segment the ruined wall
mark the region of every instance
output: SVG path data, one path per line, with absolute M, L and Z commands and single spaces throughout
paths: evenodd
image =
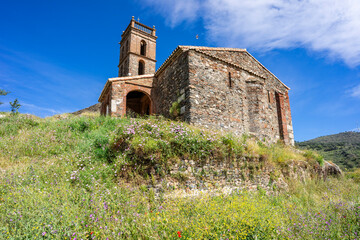
M 186 121 L 190 121 L 189 111 L 190 107 L 189 102 L 189 72 L 188 57 L 186 52 L 178 57 L 171 63 L 161 72 L 156 75 L 153 86 L 152 96 L 155 106 L 156 113 L 164 116 L 169 118 L 170 117 L 169 111 L 174 101 L 178 101 L 180 105 L 179 107 L 180 111 L 180 119 Z
M 275 97 L 276 92 L 281 92 L 284 97 L 283 108 L 284 116 L 288 116 L 287 111 L 286 88 L 280 83 L 273 83 L 273 79 L 266 78 L 264 73 L 255 74 L 231 65 L 212 56 L 217 53 L 205 54 L 193 50 L 189 50 L 189 60 L 190 106 L 190 122 L 201 127 L 229 130 L 236 134 L 249 133 L 267 141 L 274 142 L 281 138 L 278 117 L 277 103 Z M 234 52 L 221 52 L 223 59 L 231 59 Z M 287 120 L 286 126 L 289 125 Z
M 251 190 L 255 190 L 262 189 L 269 193 L 276 191 L 283 190 L 288 191 L 288 181 L 297 181 L 306 182 L 312 179 L 325 179 L 330 176 L 341 176 L 342 172 L 337 165 L 325 161 L 323 167 L 317 164 L 313 165 L 305 161 L 292 160 L 282 167 L 280 167 L 269 164 L 258 158 L 242 157 L 244 158 L 232 161 L 209 159 L 205 162 L 198 162 L 188 159 L 182 159 L 179 163 L 175 164 L 171 167 L 170 174 L 164 178 L 159 179 L 156 185 L 153 185 L 157 193 L 163 192 L 165 187 L 169 189 L 178 190 L 184 189 L 185 194 L 199 194 L 200 192 L 216 190 L 226 191 L 228 193 L 242 189 Z

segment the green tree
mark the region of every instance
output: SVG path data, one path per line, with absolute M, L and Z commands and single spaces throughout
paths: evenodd
M 11 107 L 11 111 L 13 115 L 14 114 L 18 113 L 18 110 L 21 106 L 17 98 L 12 102 L 10 102 Z
M 9 92 L 4 91 L 6 90 L 0 89 L 0 96 L 4 96 L 8 94 Z M 0 105 L 4 103 L 0 102 Z

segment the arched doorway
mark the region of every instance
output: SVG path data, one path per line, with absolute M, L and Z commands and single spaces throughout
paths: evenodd
M 131 115 L 137 115 L 135 114 L 142 115 L 150 115 L 151 113 L 151 101 L 150 97 L 146 94 L 142 92 L 138 91 L 132 91 L 127 94 L 126 99 L 126 114 Z

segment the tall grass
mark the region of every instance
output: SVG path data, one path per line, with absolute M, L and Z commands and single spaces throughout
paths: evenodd
M 170 192 L 159 193 L 156 199 L 154 190 L 147 187 L 151 182 L 160 181 L 166 176 L 171 165 L 182 159 L 186 158 L 201 162 L 210 158 L 222 161 L 232 161 L 247 158 L 259 157 L 279 168 L 289 161 L 299 160 L 314 164 L 319 164 L 316 153 L 300 152 L 280 144 L 269 146 L 255 140 L 208 132 L 185 124 L 157 118 L 141 119 L 94 117 L 69 117 L 62 119 L 33 119 L 19 115 L 0 118 L 0 239 L 174 239 L 178 238 L 189 239 L 359 239 L 360 225 L 359 185 L 349 178 L 330 179 L 326 181 L 309 180 L 305 183 L 289 182 L 290 191 L 268 196 L 260 188 L 258 192 L 237 191 L 227 195 L 221 192 L 204 194 L 194 197 L 177 196 Z

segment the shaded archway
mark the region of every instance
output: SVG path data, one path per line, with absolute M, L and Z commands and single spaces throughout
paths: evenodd
M 138 91 L 132 91 L 127 94 L 126 99 L 126 113 L 129 115 L 135 114 L 142 115 L 150 115 L 151 113 L 151 101 L 150 97 L 146 94 L 142 92 Z

